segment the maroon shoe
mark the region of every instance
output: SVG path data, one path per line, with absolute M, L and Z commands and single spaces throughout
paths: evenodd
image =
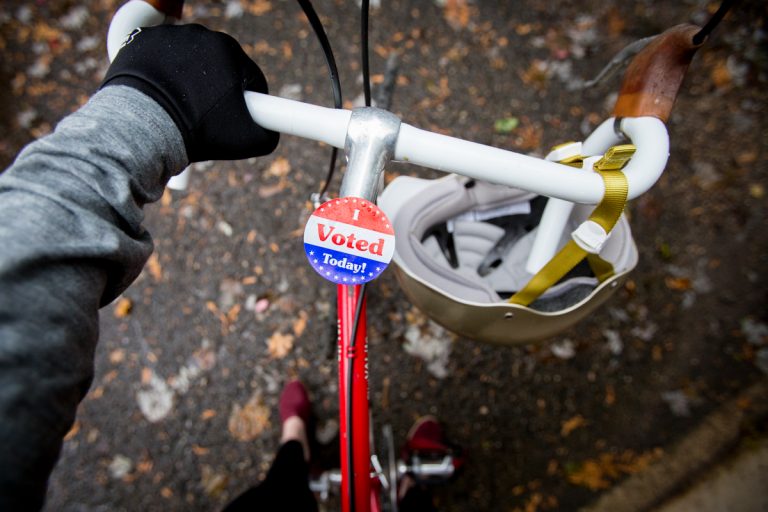
M 451 451 L 445 443 L 444 435 L 442 427 L 434 416 L 424 416 L 418 420 L 411 428 L 407 436 L 404 450 L 409 456 L 414 452 L 424 452 L 441 454 Z
M 432 459 L 438 462 L 448 455 L 452 458 L 453 476 L 462 468 L 466 460 L 463 450 L 458 446 L 446 441 L 443 428 L 434 416 L 426 416 L 421 418 L 411 427 L 401 452 L 401 458 L 408 464 L 413 462 L 415 456 L 422 461 Z M 435 478 L 417 479 L 417 483 L 430 484 L 445 482 L 445 478 L 439 477 Z
M 281 420 L 284 423 L 289 418 L 293 416 L 297 416 L 303 420 L 306 428 L 309 428 L 312 416 L 312 409 L 308 394 L 306 389 L 300 381 L 294 380 L 286 385 L 283 389 L 279 402 L 279 412 Z

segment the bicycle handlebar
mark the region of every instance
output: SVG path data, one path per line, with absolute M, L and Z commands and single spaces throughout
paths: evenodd
M 528 190 L 543 195 L 581 203 L 596 204 L 602 199 L 604 188 L 602 179 L 595 173 L 576 171 L 571 167 L 533 157 L 424 130 L 401 123 L 393 159 L 447 172 L 452 172 L 469 177 Z M 253 118 L 260 125 L 271 130 L 319 141 L 343 149 L 352 111 L 322 107 L 254 92 L 246 92 L 246 103 Z M 629 197 L 634 198 L 645 192 L 657 181 L 667 162 L 669 145 L 666 128 L 660 120 L 652 117 L 622 119 L 620 128 L 636 144 L 637 152 L 624 170 L 629 183 Z M 600 154 L 620 139 L 613 131 L 613 120 L 609 119 L 584 143 L 592 154 Z
M 579 203 L 596 204 L 602 199 L 604 192 L 603 180 L 596 173 L 576 171 L 571 167 L 521 154 L 419 129 L 401 122 L 393 159 L 491 182 L 520 188 L 543 195 Z M 352 111 L 322 107 L 252 92 L 246 92 L 246 104 L 255 122 L 268 129 L 320 141 L 339 148 L 344 148 Z M 669 149 L 668 133 L 662 121 L 642 109 L 628 110 L 617 104 L 616 117 L 622 117 L 618 128 L 635 143 L 637 151 L 624 170 L 629 184 L 629 199 L 634 198 L 645 192 L 658 180 L 666 165 Z M 130 0 L 115 13 L 108 34 L 108 49 L 110 60 L 117 54 L 125 38 L 135 27 L 155 25 L 172 20 L 178 15 L 182 2 L 178 0 L 151 0 L 152 5 L 144 0 Z M 623 138 L 615 132 L 614 119 L 608 119 L 583 143 L 584 156 L 599 155 Z M 622 88 L 619 102 L 628 97 L 624 93 L 628 86 Z M 632 76 L 641 76 L 639 70 Z

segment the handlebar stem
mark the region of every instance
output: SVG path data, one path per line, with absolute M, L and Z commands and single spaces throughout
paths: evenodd
M 342 197 L 358 197 L 374 202 L 378 193 L 384 166 L 393 157 L 401 123 L 400 119 L 395 115 L 387 111 L 371 107 L 353 109 L 346 134 L 345 149 L 347 160 L 347 168 L 342 181 L 340 193 Z

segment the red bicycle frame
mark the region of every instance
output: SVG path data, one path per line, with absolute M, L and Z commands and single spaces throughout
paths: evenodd
M 360 305 L 362 286 L 337 285 L 338 336 L 339 340 L 338 364 L 341 454 L 342 490 L 342 512 L 371 510 L 375 498 L 371 493 L 370 431 L 368 389 L 367 327 L 365 316 L 365 296 Z M 356 326 L 355 319 L 358 307 L 360 308 Z

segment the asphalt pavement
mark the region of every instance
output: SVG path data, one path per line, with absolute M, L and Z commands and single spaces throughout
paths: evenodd
M 607 304 L 578 325 L 540 344 L 504 347 L 483 344 L 450 334 L 407 302 L 390 269 L 369 288 L 369 359 L 373 420 L 377 426 L 391 424 L 400 443 L 415 419 L 427 413 L 440 417 L 451 440 L 465 447 L 470 457 L 463 475 L 435 493 L 441 510 L 571 510 L 595 506 L 680 453 L 703 454 L 713 467 L 765 433 L 765 417 L 758 414 L 765 395 L 743 400 L 768 374 L 768 319 L 766 315 L 766 196 L 768 126 L 765 119 L 768 73 L 765 5 L 757 0 L 743 0 L 694 59 L 669 124 L 671 151 L 668 169 L 655 187 L 627 208 L 641 259 L 629 282 Z M 188 191 L 170 192 L 146 210 L 146 223 L 157 248 L 139 279 L 113 304 L 103 308 L 95 378 L 51 478 L 47 511 L 215 510 L 264 476 L 278 442 L 277 400 L 282 384 L 298 376 L 311 391 L 326 452 L 332 453 L 337 424 L 334 290 L 307 265 L 300 241 L 310 196 L 324 178 L 329 149 L 285 135 L 273 156 L 243 161 L 194 164 Z M 579 88 L 627 44 L 683 22 L 703 23 L 717 3 L 689 0 L 679 2 L 383 0 L 371 15 L 371 61 L 375 98 L 387 76 L 387 61 L 398 55 L 391 110 L 411 125 L 538 156 L 557 143 L 583 138 L 612 111 L 618 76 L 586 91 Z M 0 6 L 0 166 L 7 167 L 24 144 L 51 131 L 58 120 L 88 100 L 106 70 L 105 33 L 117 0 L 38 2 L 11 0 Z M 333 104 L 321 49 L 296 3 L 276 0 L 188 1 L 184 18 L 233 34 L 265 72 L 272 93 L 322 105 Z M 346 108 L 362 104 L 358 3 L 350 0 L 315 1 L 337 56 Z M 747 417 L 714 454 L 688 441 L 722 408 L 735 407 Z M 710 476 L 698 470 L 631 510 L 648 510 Z M 429 171 L 397 164 L 388 167 L 388 179 L 398 174 L 436 176 Z

